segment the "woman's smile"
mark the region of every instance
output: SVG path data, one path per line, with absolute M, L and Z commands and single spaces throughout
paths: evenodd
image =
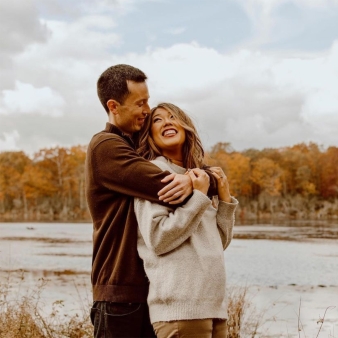
M 185 141 L 185 130 L 178 121 L 172 113 L 163 108 L 157 108 L 152 117 L 151 133 L 154 141 L 158 148 L 160 148 L 162 151 L 166 149 L 169 150 L 173 150 L 177 148 L 181 149 Z
M 177 130 L 173 129 L 167 129 L 161 134 L 166 137 L 169 136 L 169 137 L 174 136 L 177 134 Z

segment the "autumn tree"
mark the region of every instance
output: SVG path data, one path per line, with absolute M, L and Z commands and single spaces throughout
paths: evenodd
M 271 160 L 267 158 L 262 158 L 253 163 L 253 167 L 251 173 L 251 180 L 260 187 L 261 191 L 265 192 L 271 196 L 276 196 L 280 195 L 281 189 L 281 179 L 282 171 L 278 164 Z
M 329 147 L 326 151 L 321 158 L 320 165 L 320 183 L 319 190 L 323 198 L 338 198 L 338 147 Z
M 3 212 L 16 208 L 19 209 L 26 205 L 26 197 L 24 187 L 24 182 L 23 178 L 26 169 L 29 165 L 31 161 L 28 156 L 21 151 L 15 152 L 4 152 L 0 153 L 0 210 Z

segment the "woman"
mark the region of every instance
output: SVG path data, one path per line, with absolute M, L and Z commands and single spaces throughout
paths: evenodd
M 202 170 L 204 153 L 200 139 L 190 118 L 179 108 L 172 104 L 163 103 L 152 109 L 140 141 L 139 153 L 162 169 L 181 174 L 185 173 L 190 176 L 194 189 L 191 198 L 182 206 L 175 210 L 145 200 L 135 199 L 134 206 L 139 226 L 138 251 L 144 262 L 145 270 L 150 282 L 148 301 L 150 316 L 157 337 L 181 337 L 222 338 L 226 336 L 226 327 L 227 311 L 224 256 L 223 251 L 231 241 L 234 222 L 234 214 L 238 201 L 230 196 L 228 181 L 220 167 L 210 167 L 218 182 L 218 206 L 213 204 L 206 194 L 209 186 L 209 176 Z

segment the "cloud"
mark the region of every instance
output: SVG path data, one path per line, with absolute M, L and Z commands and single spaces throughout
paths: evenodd
M 3 101 L 4 105 L 0 113 L 7 114 L 13 113 L 17 114 L 24 113 L 22 114 L 37 113 L 43 115 L 58 116 L 62 115 L 65 102 L 63 98 L 49 87 L 37 88 L 34 87 L 30 84 L 25 84 L 17 81 L 15 90 L 7 90 L 3 91 L 4 96 Z
M 32 45 L 44 43 L 49 38 L 49 29 L 40 21 L 37 9 L 33 0 L 22 1 L 20 0 L 14 0 L 12 1 L 1 1 L 0 20 L 0 43 L 1 47 L 0 52 L 0 78 L 1 76 L 0 90 L 14 86 L 14 76 L 15 72 L 13 60 L 16 55 L 18 55 Z
M 337 144 L 334 137 L 338 132 L 338 119 L 332 117 L 338 115 L 338 108 L 335 88 L 338 88 L 338 79 L 335 75 L 338 70 L 338 41 L 325 53 L 309 53 L 305 55 L 285 54 L 241 50 L 225 55 L 218 53 L 214 50 L 203 48 L 195 44 L 151 51 L 147 57 L 151 63 L 147 68 L 145 60 L 140 60 L 143 67 L 149 69 L 149 80 L 152 90 L 151 96 L 164 100 L 169 100 L 182 106 L 194 117 L 198 124 L 205 144 L 209 147 L 220 141 L 230 142 L 239 150 L 251 147 L 283 146 L 312 141 L 327 145 Z
M 182 107 L 192 116 L 198 127 L 205 146 L 210 147 L 217 142 L 230 142 L 238 151 L 247 148 L 280 147 L 306 141 L 312 141 L 327 145 L 337 144 L 334 138 L 338 131 L 338 119 L 332 117 L 338 115 L 338 105 L 334 88 L 338 88 L 338 80 L 334 75 L 337 70 L 338 51 L 337 43 L 324 53 L 310 53 L 300 56 L 254 51 L 244 49 L 225 54 L 220 53 L 211 48 L 202 47 L 195 43 L 175 45 L 169 48 L 151 49 L 142 54 L 130 54 L 123 56 L 113 55 L 114 63 L 129 63 L 147 72 L 152 106 L 160 101 L 170 101 Z M 28 87 L 36 94 L 44 93 L 45 97 L 59 98 L 59 108 L 62 112 L 62 117 L 41 116 L 42 112 L 38 110 L 39 115 L 19 115 L 1 116 L 5 126 L 0 129 L 0 134 L 15 128 L 20 136 L 18 145 L 27 147 L 57 144 L 88 143 L 91 135 L 104 127 L 106 116 L 95 95 L 95 83 L 98 76 L 105 68 L 111 65 L 107 60 L 97 60 L 86 67 L 86 60 L 72 60 L 72 68 L 59 61 L 57 73 L 53 64 L 58 59 L 50 59 L 50 67 L 45 68 L 45 77 L 41 77 L 38 82 L 49 78 L 50 90 L 39 92 L 43 87 Z M 13 102 L 24 94 L 18 90 L 11 92 Z M 21 63 L 23 73 L 28 70 Z M 32 72 L 39 71 L 33 68 Z
M 0 140 L 3 139 L 5 141 L 0 142 L 0 151 L 12 149 L 14 144 L 15 149 L 22 149 L 30 154 L 32 154 L 38 150 L 44 148 L 59 146 L 69 147 L 73 145 L 83 145 L 88 144 L 90 139 L 94 133 L 104 129 L 106 118 L 103 108 L 94 110 L 93 115 L 83 115 L 79 112 L 74 113 L 67 111 L 64 116 L 60 117 L 36 114 L 15 114 L 1 116 L 0 131 Z
M 192 116 L 197 125 L 206 148 L 218 142 L 230 142 L 237 149 L 286 146 L 305 141 L 312 141 L 327 145 L 337 145 L 335 137 L 338 133 L 338 101 L 335 89 L 338 85 L 338 41 L 325 51 L 315 52 L 275 51 L 260 49 L 250 43 L 226 53 L 202 45 L 195 41 L 188 43 L 175 43 L 166 48 L 149 47 L 142 53 L 119 53 L 119 47 L 124 38 L 115 32 L 119 23 L 118 19 L 136 6 L 134 1 L 120 2 L 118 16 L 111 16 L 111 10 L 118 5 L 106 1 L 77 3 L 77 7 L 70 10 L 71 20 L 61 16 L 59 9 L 52 15 L 53 1 L 49 0 L 49 13 L 42 19 L 34 14 L 36 27 L 40 27 L 27 45 L 23 44 L 21 50 L 7 47 L 12 58 L 2 59 L 4 63 L 0 71 L 9 81 L 3 81 L 0 99 L 1 122 L 0 127 L 0 150 L 16 147 L 31 151 L 44 147 L 58 145 L 87 144 L 93 134 L 104 128 L 107 117 L 96 96 L 96 81 L 101 72 L 113 64 L 128 63 L 145 71 L 149 78 L 150 102 L 152 106 L 161 101 L 170 101 L 182 107 Z M 256 20 L 260 17 L 255 6 L 266 6 L 266 27 L 275 24 L 270 19 L 274 12 L 273 6 L 261 1 L 250 0 Z M 275 0 L 273 4 L 282 3 Z
M 40 22 L 37 10 L 33 1 L 29 0 L 26 1 L 14 0 L 1 4 L 0 19 L 0 31 L 1 53 L 10 53 L 23 51 L 29 44 L 39 42 L 44 42 L 48 36 L 48 29 Z
M 170 34 L 175 35 L 179 35 L 185 32 L 186 30 L 186 28 L 184 27 L 179 27 L 175 28 L 172 28 L 166 31 Z
M 314 47 L 320 42 L 312 40 L 317 39 L 317 34 L 322 35 L 318 26 L 316 30 L 312 29 L 313 25 L 322 26 L 326 28 L 328 20 L 330 22 L 333 30 L 337 28 L 337 24 L 332 22 L 338 22 L 334 14 L 337 9 L 338 4 L 338 0 L 238 0 L 251 20 L 254 33 L 252 39 L 246 42 L 246 47 L 259 48 L 282 42 L 295 39 L 298 41 L 298 49 L 301 49 L 304 42 L 304 35 L 307 35 L 307 31 L 312 33 L 312 37 L 306 37 L 305 40 L 310 39 Z M 287 9 L 288 14 L 284 18 L 280 11 L 282 8 Z M 331 32 L 327 32 L 326 35 L 332 34 Z M 322 16 L 323 12 L 326 15 Z
M 14 130 L 10 132 L 5 132 L 1 135 L 0 133 L 0 150 L 3 149 L 4 149 L 7 151 L 16 151 L 21 149 L 17 146 L 17 142 L 20 137 L 17 131 L 18 130 Z

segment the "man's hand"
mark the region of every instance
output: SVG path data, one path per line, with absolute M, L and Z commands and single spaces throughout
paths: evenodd
M 158 192 L 159 200 L 163 200 L 165 202 L 169 202 L 169 204 L 178 204 L 182 202 L 192 193 L 193 189 L 191 180 L 189 175 L 184 175 L 172 173 L 160 181 L 164 183 L 171 182 Z

